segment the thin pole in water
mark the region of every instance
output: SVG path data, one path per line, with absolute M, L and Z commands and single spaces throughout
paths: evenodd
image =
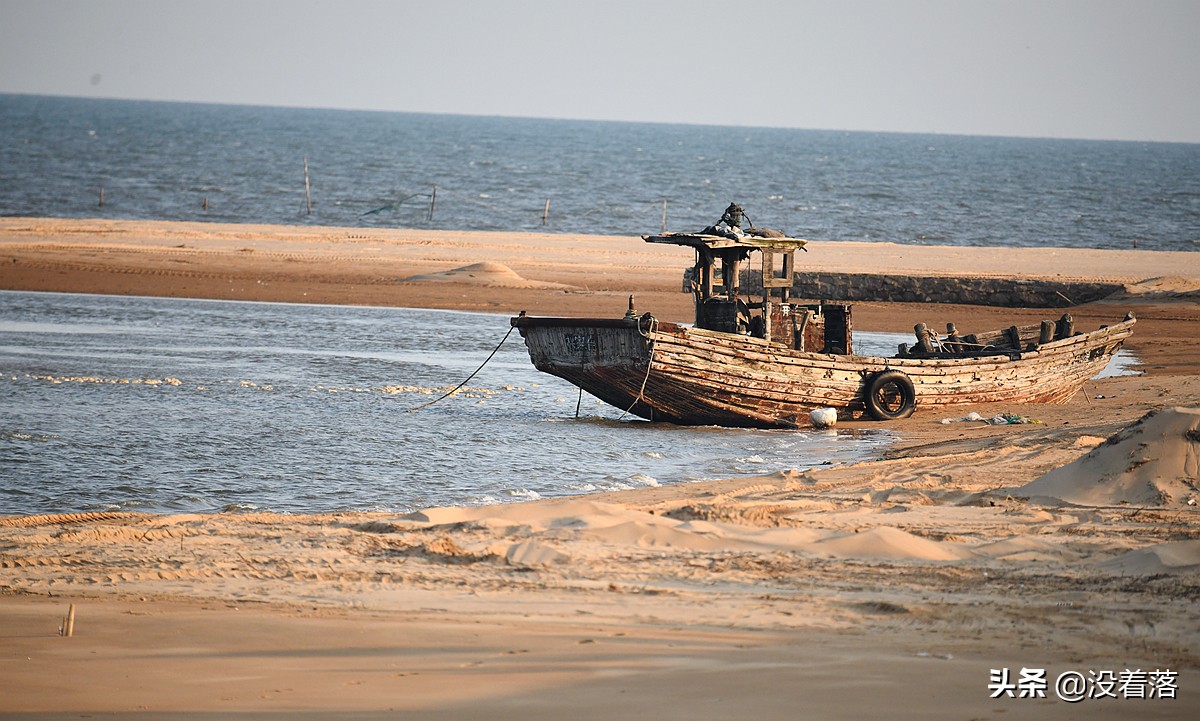
M 304 158 L 304 176 L 306 199 L 307 214 L 311 216 L 311 209 L 312 205 L 311 203 L 310 184 L 309 177 L 307 155 Z
M 432 189 L 431 200 L 428 213 L 428 221 L 432 221 L 434 216 L 434 212 L 436 201 L 436 195 L 438 186 L 434 184 Z

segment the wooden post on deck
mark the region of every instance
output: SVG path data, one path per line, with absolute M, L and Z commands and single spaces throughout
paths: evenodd
M 914 326 L 914 333 L 916 337 L 917 344 L 921 351 L 927 354 L 932 354 L 934 351 L 927 324 L 923 323 L 919 323 Z
M 1062 339 L 1074 336 L 1074 324 L 1072 316 L 1068 313 L 1064 313 L 1056 325 L 1056 339 Z
M 946 325 L 947 338 L 945 340 L 946 347 L 953 351 L 957 351 L 961 350 L 962 339 L 959 334 L 955 325 L 953 322 L 948 322 Z
M 311 216 L 311 202 L 310 185 L 308 168 L 307 155 L 304 158 L 304 176 L 306 199 L 307 214 Z
M 1041 321 L 1039 340 L 1039 345 L 1048 343 L 1053 341 L 1055 336 L 1056 326 L 1055 322 L 1050 320 Z

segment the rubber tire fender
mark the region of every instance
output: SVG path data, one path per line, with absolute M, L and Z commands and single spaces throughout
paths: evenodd
M 867 410 L 871 417 L 878 421 L 896 420 L 910 416 L 914 411 L 916 398 L 914 385 L 908 375 L 901 371 L 895 369 L 882 371 L 874 375 L 867 384 L 864 399 Z M 878 396 L 881 390 L 890 385 L 898 393 L 901 401 L 899 408 L 895 410 L 884 406 L 879 401 Z

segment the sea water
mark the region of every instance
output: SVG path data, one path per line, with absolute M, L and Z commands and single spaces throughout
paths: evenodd
M 531 367 L 526 347 L 505 316 L 431 310 L 0 291 L 0 514 L 125 510 L 159 512 L 380 510 L 403 512 L 431 506 L 474 505 L 699 481 L 837 464 L 878 457 L 895 436 L 888 430 L 762 430 L 676 426 L 639 420 Z M 859 354 L 890 355 L 903 334 L 860 332 L 854 337 Z M 1127 356 L 1111 362 L 1108 374 L 1130 373 Z M 469 378 L 457 394 L 445 394 Z
M 14 292 L 0 292 L 0 514 L 124 510 L 156 512 L 410 510 L 431 506 L 483 504 L 803 469 L 877 456 L 892 437 L 885 428 L 866 433 L 682 427 L 641 421 L 533 368 L 519 333 L 512 333 L 506 316 L 406 309 Z M 436 400 L 479 368 L 499 344 L 499 351 L 458 394 Z
M 948 245 L 1200 250 L 1200 144 L 987 137 L 482 117 L 83 99 L 0 94 L 0 215 L 104 218 L 633 235 L 669 230 L 698 230 L 717 221 L 730 201 L 742 204 L 754 224 L 821 241 L 845 240 Z

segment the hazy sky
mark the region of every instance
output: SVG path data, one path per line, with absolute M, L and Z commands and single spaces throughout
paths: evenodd
M 1200 0 L 828 0 L 632 0 L 376 0 L 214 0 L 183 2 L 172 0 L 0 0 L 0 92 L 446 113 L 863 130 L 1200 142 Z

